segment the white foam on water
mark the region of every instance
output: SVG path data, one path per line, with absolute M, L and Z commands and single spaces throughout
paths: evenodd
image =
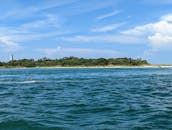
M 20 82 L 18 83 L 25 84 L 29 84 L 38 82 L 39 81 L 32 80 L 30 81 L 26 81 Z
M 9 81 L 0 82 L 0 84 L 30 84 L 37 83 L 39 81 L 32 80 L 31 81 L 27 81 L 15 82 L 7 82 Z
M 0 77 L 14 77 L 19 75 L 0 75 Z

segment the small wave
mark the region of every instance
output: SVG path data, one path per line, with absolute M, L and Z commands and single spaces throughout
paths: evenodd
M 0 75 L 0 77 L 14 77 L 19 75 Z
M 6 85 L 10 84 L 8 85 L 13 84 L 30 84 L 39 83 L 41 81 L 30 80 L 32 81 L 27 81 L 15 82 L 16 81 L 12 82 L 7 82 L 3 81 L 5 82 L 0 82 L 1 85 L 5 84 Z
M 27 80 L 25 81 L 0 81 L 0 85 L 4 85 L 2 84 L 6 85 L 17 84 L 29 84 L 42 83 L 65 83 L 68 81 L 47 81 L 43 80 L 45 81 L 31 80 Z
M 39 81 L 32 80 L 30 81 L 26 81 L 20 82 L 18 83 L 25 84 L 37 83 Z

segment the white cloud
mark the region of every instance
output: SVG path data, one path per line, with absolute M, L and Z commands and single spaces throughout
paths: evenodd
M 168 22 L 172 21 L 172 14 L 168 14 L 163 16 L 162 15 L 161 20 L 166 21 L 170 21 Z
M 9 51 L 16 51 L 21 49 L 22 48 L 20 44 L 23 42 L 32 40 L 36 40 L 44 38 L 56 37 L 56 36 L 68 33 L 69 32 L 60 29 L 61 21 L 60 23 L 59 17 L 51 14 L 46 14 L 44 19 L 34 21 L 22 24 L 16 27 L 10 27 L 8 26 L 0 27 L 0 47 L 4 49 L 2 50 Z
M 148 24 L 141 26 L 137 26 L 132 29 L 127 30 L 120 32 L 125 35 L 129 35 L 138 36 L 147 35 L 147 33 L 151 33 L 152 29 L 152 25 L 154 24 Z
M 41 28 L 45 28 L 49 27 L 52 28 L 50 27 L 56 28 L 60 27 L 61 23 L 60 18 L 58 16 L 50 14 L 47 14 L 44 19 L 40 20 L 38 20 L 31 22 L 23 24 L 19 27 L 21 31 L 22 30 L 28 30 Z
M 68 15 L 75 15 L 82 14 L 95 11 L 98 10 L 108 8 L 112 8 L 120 1 L 118 0 L 101 0 L 101 3 L 100 0 L 90 0 L 92 1 L 87 0 L 83 0 L 82 2 L 79 0 L 76 2 L 74 2 L 76 3 L 72 5 L 65 8 L 65 12 L 64 10 L 63 14 Z M 103 18 L 103 14 L 102 16 L 102 20 L 103 19 L 108 17 L 110 17 L 111 14 L 113 16 L 114 15 L 116 15 L 111 13 L 116 13 L 115 11 L 112 12 L 110 12 L 109 15 L 110 16 L 105 17 L 107 16 L 105 16 L 106 14 L 105 15 L 104 13 L 104 18 Z M 96 19 L 99 20 L 98 16 Z M 101 21 L 101 18 L 100 19 Z
M 115 11 L 105 14 L 102 15 L 97 17 L 96 20 L 102 20 L 116 15 L 120 13 L 122 11 L 119 11 L 115 10 Z
M 172 44 L 172 36 L 165 35 L 158 33 L 154 34 L 153 36 L 149 36 L 148 38 L 153 48 L 153 49 L 157 50 L 162 49 L 169 49 L 170 48 L 171 50 Z
M 94 32 L 106 32 L 114 30 L 125 24 L 126 23 L 119 23 L 117 24 L 113 24 L 101 27 L 97 27 L 92 29 L 91 31 Z
M 39 12 L 39 15 L 43 13 L 40 12 L 48 9 L 49 9 L 58 7 L 63 6 L 63 5 L 72 3 L 78 0 L 62 0 L 64 1 L 50 0 L 52 1 L 39 2 L 37 2 L 41 4 L 36 4 L 33 6 L 34 5 L 30 6 L 29 5 L 27 6 L 23 6 L 22 8 L 22 5 L 19 9 L 19 6 L 16 10 L 16 8 L 8 10 L 7 12 L 6 10 L 6 13 L 1 15 L 0 19 L 13 18 L 18 18 L 16 19 L 22 18 L 31 17 L 38 14 L 35 13 Z
M 131 29 L 121 32 L 124 35 L 129 36 L 133 36 L 139 38 L 145 39 L 144 41 L 140 40 L 140 42 L 146 42 L 151 46 L 153 50 L 170 49 L 172 49 L 172 14 L 170 14 L 162 16 L 158 22 L 151 23 L 140 26 L 137 26 L 132 29 Z
M 63 37 L 62 40 L 70 42 L 91 42 L 89 43 L 95 42 L 112 43 L 116 43 L 135 44 L 144 44 L 149 46 L 153 52 L 164 49 L 172 49 L 172 14 L 168 14 L 161 17 L 160 17 L 159 21 L 139 26 L 126 30 L 120 32 L 120 34 L 98 35 L 91 35 L 85 36 L 79 35 L 71 37 Z M 113 26 L 107 26 L 100 28 L 96 28 L 91 31 L 97 32 L 101 32 L 105 31 L 106 32 L 116 27 Z
M 0 36 L 0 45 L 3 49 L 4 47 L 4 51 L 11 52 L 17 51 L 23 48 L 23 47 L 19 45 L 19 44 L 14 41 L 9 37 L 3 36 L 5 37 Z
M 56 54 L 62 50 L 63 49 L 59 46 L 60 47 L 53 48 L 39 49 L 39 51 L 49 56 L 55 55 Z
M 94 42 L 98 42 L 111 43 L 122 43 L 129 44 L 127 43 L 131 44 L 129 43 L 134 44 L 136 44 L 140 42 L 140 38 L 135 37 L 133 36 L 117 35 L 113 34 L 115 35 L 102 35 L 86 36 L 81 36 L 65 37 L 61 38 L 61 40 L 69 42 L 90 42 L 90 43 Z
M 57 56 L 61 57 L 70 56 L 88 57 L 90 56 L 93 57 L 115 57 L 119 55 L 120 53 L 116 51 L 112 50 L 98 49 L 81 48 L 71 48 L 55 47 L 57 48 L 53 48 L 39 49 L 38 51 L 45 54 L 47 56 Z
M 1 15 L 0 19 L 2 20 L 7 19 L 19 19 L 33 17 L 39 17 L 41 16 L 48 10 L 56 8 L 59 8 L 63 6 L 68 5 L 64 8 L 66 9 L 61 12 L 56 13 L 56 14 L 60 14 L 58 13 L 65 15 L 76 15 L 84 13 L 90 12 L 101 9 L 106 8 L 112 6 L 112 4 L 114 5 L 119 1 L 113 0 L 109 0 L 101 1 L 101 2 L 98 0 L 87 1 L 73 0 L 47 0 L 43 1 L 39 1 L 34 3 L 34 5 L 20 6 L 16 8 L 15 7 L 9 10 L 5 10 L 6 13 L 2 14 Z M 67 6 L 69 5 L 70 3 L 70 6 Z M 111 15 L 113 15 L 112 13 Z

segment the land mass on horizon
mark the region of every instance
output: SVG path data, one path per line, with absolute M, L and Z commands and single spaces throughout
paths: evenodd
M 136 66 L 149 65 L 149 63 L 145 60 L 140 59 L 126 58 L 107 58 L 109 59 L 103 58 L 96 58 L 92 59 L 80 58 L 74 57 L 70 56 L 72 57 L 66 57 L 59 59 L 52 59 L 44 58 L 36 60 L 32 59 L 25 59 L 15 60 L 11 60 L 7 62 L 0 62 L 0 67 L 35 67 L 52 67 L 56 66 L 61 67 L 83 67 L 100 66 Z

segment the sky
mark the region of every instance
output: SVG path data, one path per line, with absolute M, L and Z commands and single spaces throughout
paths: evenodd
M 53 59 L 73 56 L 87 58 L 97 58 L 101 57 L 108 58 L 127 57 L 147 59 L 151 64 L 168 64 L 172 63 L 172 0 L 1 0 L 0 9 L 0 61 L 8 61 L 11 54 L 13 54 L 15 59 L 21 59 L 26 58 L 31 59 L 36 59 L 45 57 Z

